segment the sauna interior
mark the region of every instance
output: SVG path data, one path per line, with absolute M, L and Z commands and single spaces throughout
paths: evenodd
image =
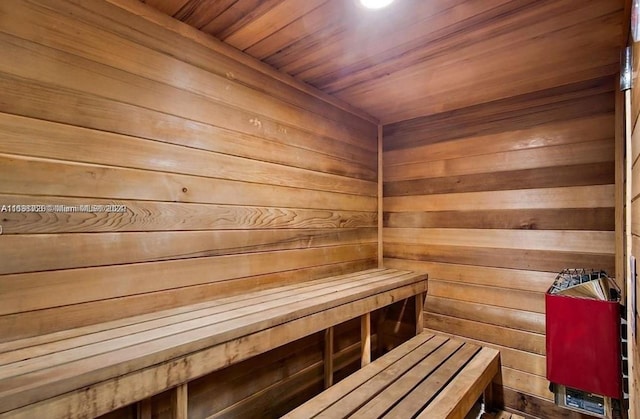
M 357 0 L 1 0 L 0 9 L 0 418 L 101 418 L 109 419 L 329 417 L 583 418 L 602 417 L 559 406 L 547 375 L 546 294 L 560 272 L 570 267 L 604 270 L 620 289 L 621 336 L 620 377 L 623 389 L 613 417 L 640 418 L 635 260 L 640 254 L 640 129 L 636 129 L 640 106 L 640 44 L 634 43 L 635 0 L 396 0 L 384 8 L 368 9 Z M 432 357 L 405 365 L 420 347 Z M 347 414 L 310 410 L 325 403 L 327 409 L 352 408 Z M 563 321 L 576 325 L 584 316 L 570 314 Z M 576 357 L 592 348 L 576 347 Z M 364 390 L 383 384 L 365 398 Z

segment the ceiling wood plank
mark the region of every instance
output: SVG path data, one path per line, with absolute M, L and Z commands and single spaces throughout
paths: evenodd
M 401 0 L 382 10 L 366 10 L 354 0 L 234 0 L 140 0 L 214 36 L 275 68 L 373 115 L 385 124 L 459 109 L 613 75 L 618 71 L 619 53 L 622 44 L 625 0 L 431 0 Z

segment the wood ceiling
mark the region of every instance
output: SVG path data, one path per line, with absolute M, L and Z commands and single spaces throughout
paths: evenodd
M 397 0 L 388 8 L 374 11 L 362 9 L 355 0 L 141 0 L 171 16 L 212 35 L 276 68 L 364 110 L 387 123 L 441 112 L 617 73 L 622 39 L 623 0 Z

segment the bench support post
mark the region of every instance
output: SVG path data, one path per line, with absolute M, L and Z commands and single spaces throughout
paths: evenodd
M 422 333 L 424 329 L 424 305 L 425 293 L 420 293 L 415 296 L 415 306 L 416 328 L 416 335 Z
M 331 387 L 333 384 L 333 373 L 334 367 L 333 358 L 334 336 L 334 327 L 330 327 L 325 330 L 324 343 L 324 383 L 325 389 Z
M 188 419 L 188 402 L 187 383 L 184 383 L 175 388 L 172 397 L 172 413 L 173 419 Z
M 368 365 L 371 361 L 371 313 L 367 313 L 361 316 L 361 367 Z
M 137 404 L 137 419 L 151 419 L 152 415 L 151 408 L 151 400 L 150 398 L 139 401 Z
M 490 412 L 495 406 L 495 399 L 493 387 L 493 382 L 490 382 L 483 392 L 483 399 L 485 411 Z

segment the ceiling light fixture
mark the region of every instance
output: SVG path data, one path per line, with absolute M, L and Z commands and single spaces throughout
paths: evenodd
M 379 9 L 385 7 L 389 5 L 394 1 L 392 0 L 360 0 L 360 3 L 365 7 L 371 9 Z

